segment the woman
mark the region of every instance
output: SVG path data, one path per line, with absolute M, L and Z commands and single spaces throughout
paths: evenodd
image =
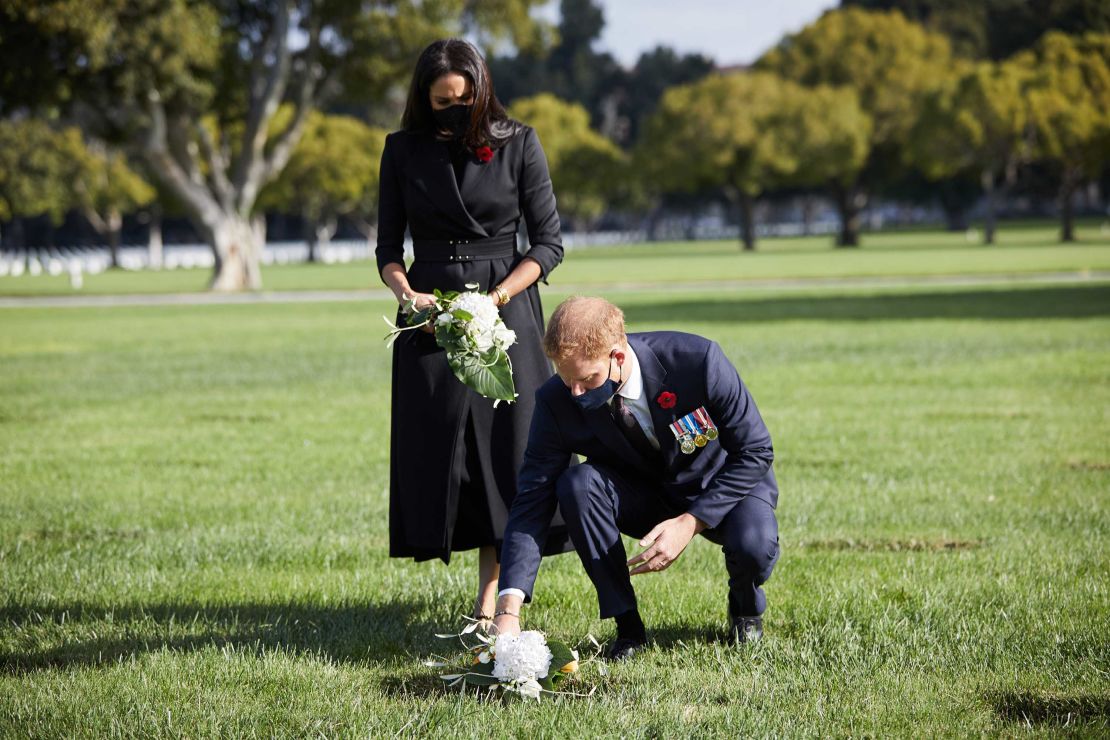
M 450 38 L 432 43 L 417 61 L 402 122 L 404 129 L 387 136 L 381 164 L 377 256 L 379 273 L 402 307 L 413 298 L 418 309 L 427 306 L 435 289 L 461 291 L 474 282 L 494 300 L 506 325 L 517 333 L 517 343 L 509 349 L 518 399 L 515 403 L 494 405 L 456 380 L 431 333 L 407 331 L 394 343 L 390 478 L 390 556 L 421 560 L 440 558 L 447 564 L 453 551 L 479 548 L 479 581 L 473 616 L 483 620 L 493 616 L 499 573 L 498 552 L 527 439 L 536 388 L 553 373 L 542 351 L 543 317 L 536 281 L 547 277 L 563 258 L 560 227 L 545 156 L 533 129 L 509 119 L 496 97 L 485 62 L 470 43 Z M 561 526 L 547 541 L 547 553 L 571 549 Z M 531 247 L 524 257 L 516 250 L 516 234 L 523 215 Z M 402 252 L 406 225 L 413 239 L 414 263 L 406 270 Z

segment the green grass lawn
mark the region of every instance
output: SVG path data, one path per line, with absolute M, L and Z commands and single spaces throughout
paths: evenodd
M 0 736 L 181 735 L 556 737 L 961 735 L 1042 732 L 1099 736 L 1110 731 L 1110 516 L 1110 283 L 1070 286 L 745 292 L 744 296 L 606 291 L 625 307 L 632 330 L 672 328 L 702 333 L 720 342 L 751 387 L 775 440 L 783 555 L 767 588 L 766 640 L 737 650 L 712 639 L 726 625 L 725 572 L 719 549 L 699 539 L 668 572 L 636 582 L 655 645 L 640 658 L 614 668 L 590 699 L 494 703 L 446 692 L 422 660 L 447 648 L 432 633 L 457 626 L 472 597 L 476 560 L 469 552 L 448 567 L 387 559 L 387 458 L 389 358 L 381 340 L 387 303 L 7 310 L 0 318 Z M 525 624 L 566 640 L 610 635 L 576 557 L 547 559 Z M 562 295 L 553 289 L 544 295 L 549 310 Z
M 1057 241 L 1058 227 L 1042 225 L 1004 227 L 998 234 L 998 244 L 987 248 L 961 233 L 934 231 L 887 232 L 865 235 L 861 249 L 832 249 L 830 237 L 762 239 L 755 253 L 741 253 L 737 241 L 667 242 L 573 250 L 552 277 L 553 285 L 600 286 L 613 281 L 687 283 L 832 277 L 919 276 L 1103 271 L 1110 270 L 1110 234 L 1098 223 L 1086 222 L 1076 231 L 1080 242 L 1066 245 Z M 0 277 L 0 296 L 191 292 L 204 291 L 210 271 L 194 269 L 172 271 L 112 272 L 87 276 L 80 292 L 70 288 L 68 276 Z M 274 266 L 263 268 L 265 290 L 350 290 L 382 287 L 372 261 L 348 264 Z

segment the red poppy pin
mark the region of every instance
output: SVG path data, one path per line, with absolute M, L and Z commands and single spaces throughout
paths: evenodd
M 475 155 L 480 162 L 486 163 L 493 159 L 494 154 L 493 150 L 488 146 L 481 146 L 474 150 Z
M 675 394 L 669 391 L 665 391 L 660 393 L 656 400 L 660 407 L 664 409 L 672 409 L 676 404 L 677 398 Z

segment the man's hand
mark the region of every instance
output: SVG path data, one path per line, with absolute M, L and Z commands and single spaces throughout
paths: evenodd
M 498 599 L 496 610 L 496 615 L 493 622 L 492 634 L 497 635 L 503 634 L 516 635 L 520 633 L 520 613 L 522 605 L 522 599 L 514 594 L 505 594 Z
M 660 522 L 643 538 L 637 543 L 641 547 L 647 548 L 626 562 L 629 567 L 636 566 L 630 573 L 632 575 L 665 570 L 680 556 L 695 534 L 699 533 L 706 528 L 705 524 L 690 514 L 684 513 L 677 517 Z

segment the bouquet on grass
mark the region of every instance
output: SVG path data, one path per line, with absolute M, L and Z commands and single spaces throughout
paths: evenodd
M 464 292 L 434 290 L 435 302 L 417 311 L 414 298 L 404 306 L 407 327 L 399 327 L 383 316 L 391 329 L 386 338 L 389 348 L 402 332 L 414 330 L 431 325 L 438 345 L 445 350 L 448 362 L 456 377 L 463 383 L 484 397 L 494 399 L 495 406 L 501 401 L 513 402 L 517 396 L 513 382 L 511 362 L 507 350 L 516 340 L 516 333 L 506 327 L 491 297 L 477 291 L 478 284 L 467 284 Z
M 579 671 L 579 653 L 562 642 L 547 639 L 540 631 L 524 631 L 517 635 L 487 635 L 477 630 L 478 623 L 473 621 L 459 634 L 436 634 L 439 638 L 460 639 L 465 651 L 454 660 L 429 660 L 424 665 L 437 668 L 448 667 L 452 671 L 441 676 L 449 688 L 458 686 L 461 691 L 473 686 L 493 694 L 500 692 L 539 700 L 541 695 L 589 696 L 593 690 L 586 694 L 557 690 L 561 685 Z M 598 650 L 587 662 L 591 662 L 600 651 L 600 646 L 591 636 L 587 637 Z M 604 665 L 597 663 L 599 672 L 605 676 Z M 476 644 L 470 644 L 467 636 Z

